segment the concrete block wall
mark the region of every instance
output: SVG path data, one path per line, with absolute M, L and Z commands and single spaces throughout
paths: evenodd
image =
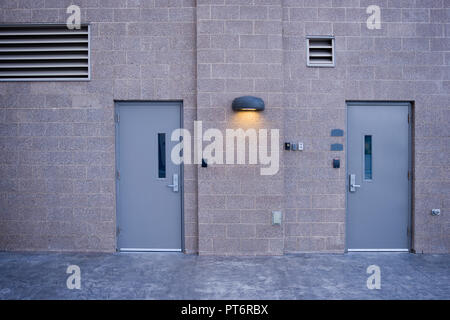
M 306 35 L 335 35 L 334 25 L 345 21 L 345 8 L 331 8 L 331 1 L 310 2 L 283 1 L 283 39 L 284 61 L 285 141 L 304 142 L 304 152 L 286 152 L 284 165 L 285 177 L 285 252 L 343 252 L 345 248 L 345 152 L 330 151 L 330 143 L 345 143 L 345 137 L 329 137 L 332 128 L 345 129 L 345 85 L 346 67 L 339 54 L 336 54 L 336 68 L 311 68 L 306 66 Z M 331 165 L 333 157 L 341 158 L 341 169 L 333 169 Z M 335 45 L 340 45 L 341 41 L 336 35 Z
M 83 21 L 91 24 L 91 81 L 84 82 L 0 82 L 0 250 L 114 251 L 116 246 L 115 231 L 115 138 L 113 114 L 115 100 L 183 100 L 184 126 L 190 130 L 196 117 L 195 14 L 195 1 L 111 0 L 69 1 L 53 0 L 1 1 L 0 23 L 65 23 L 67 18 L 66 9 L 70 4 L 80 5 Z M 197 252 L 197 198 L 196 167 L 185 165 L 184 205 L 186 252 Z
M 197 119 L 203 121 L 203 130 L 210 128 L 227 129 L 274 128 L 279 130 L 282 137 L 283 121 L 282 29 L 282 12 L 281 1 L 199 1 L 197 3 L 197 81 L 198 85 L 197 106 Z M 283 209 L 283 194 L 284 186 L 282 169 L 274 176 L 261 176 L 259 165 L 213 165 L 206 168 L 199 167 L 198 172 L 199 235 L 199 254 L 250 255 L 282 254 L 284 226 L 271 226 L 271 211 Z M 266 103 L 266 110 L 262 113 L 233 112 L 231 106 L 233 99 L 248 94 L 262 97 Z
M 412 101 L 414 106 L 413 247 L 417 252 L 432 253 L 450 252 L 449 144 L 450 118 L 450 2 L 446 0 L 191 0 L 12 0 L 0 2 L 0 23 L 65 23 L 67 5 L 76 4 L 82 8 L 82 21 L 91 23 L 91 56 L 92 80 L 88 82 L 0 82 L 0 250 L 19 250 L 114 251 L 115 243 L 114 130 L 113 116 L 114 100 L 183 100 L 184 127 L 193 131 L 193 120 L 202 120 L 204 131 L 210 128 L 272 128 L 280 130 L 280 141 L 304 142 L 304 152 L 283 152 L 280 144 L 280 171 L 274 176 L 261 176 L 257 165 L 211 165 L 207 168 L 186 164 L 184 187 L 185 246 L 187 252 L 205 254 L 281 254 L 291 252 L 343 252 L 345 248 L 345 138 L 330 138 L 332 128 L 346 129 L 346 100 Z M 306 68 L 306 35 L 335 35 L 336 68 Z M 245 94 L 260 96 L 266 101 L 266 110 L 261 113 L 232 113 L 231 100 Z M 373 4 L 381 6 L 381 30 L 368 30 L 366 8 Z M 270 226 L 272 210 L 283 211 L 282 227 Z M 330 143 L 344 143 L 344 152 L 329 152 Z M 331 169 L 331 160 L 337 156 L 341 158 L 341 169 Z M 441 208 L 441 216 L 430 216 L 431 208 Z

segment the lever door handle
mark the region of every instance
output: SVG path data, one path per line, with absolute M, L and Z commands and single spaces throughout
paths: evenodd
M 179 191 L 178 174 L 173 174 L 173 177 L 172 184 L 168 185 L 169 188 L 170 186 L 173 190 L 173 192 L 177 192 Z
M 349 177 L 349 191 L 352 192 L 356 192 L 356 188 L 360 188 L 361 186 L 361 185 L 356 184 L 356 175 L 354 174 L 350 174 Z

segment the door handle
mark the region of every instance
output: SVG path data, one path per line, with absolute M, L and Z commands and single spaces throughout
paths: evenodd
M 173 174 L 173 177 L 172 184 L 168 185 L 169 188 L 170 186 L 173 190 L 173 192 L 177 192 L 179 191 L 178 174 Z
M 360 188 L 361 186 L 356 184 L 356 175 L 354 174 L 350 174 L 349 177 L 349 191 L 352 192 L 356 192 L 356 188 Z

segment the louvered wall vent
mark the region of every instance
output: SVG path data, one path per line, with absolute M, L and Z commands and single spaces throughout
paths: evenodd
M 58 80 L 89 80 L 90 71 L 89 64 L 89 26 L 85 25 L 78 29 L 69 30 L 65 25 L 9 25 L 7 26 L 0 26 L 0 81 L 28 81 L 45 80 L 49 81 Z
M 312 36 L 307 38 L 307 66 L 324 67 L 335 67 L 334 48 L 334 37 L 315 37 Z

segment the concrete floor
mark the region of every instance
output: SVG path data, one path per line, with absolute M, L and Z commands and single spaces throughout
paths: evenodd
M 177 253 L 70 254 L 66 253 L 16 253 L 0 252 L 0 299 L 450 299 L 450 255 L 429 255 L 398 253 L 306 254 L 280 256 L 276 257 L 219 257 L 188 255 Z M 69 290 L 66 286 L 67 275 L 66 270 L 70 264 L 77 264 L 81 269 L 81 290 Z M 366 268 L 374 263 L 381 268 L 381 290 L 368 290 L 366 284 L 367 279 Z

